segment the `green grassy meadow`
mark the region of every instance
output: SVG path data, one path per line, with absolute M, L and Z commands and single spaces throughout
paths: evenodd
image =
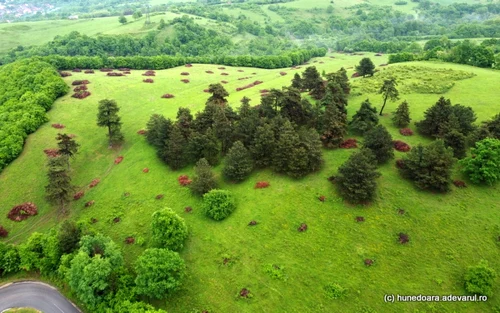
M 500 184 L 490 187 L 472 185 L 443 194 L 420 191 L 398 175 L 394 160 L 380 167 L 378 199 L 368 206 L 354 206 L 344 203 L 327 180 L 354 150 L 324 150 L 325 163 L 321 171 L 298 180 L 275 174 L 269 170 L 255 171 L 245 182 L 238 184 L 224 182 L 220 175 L 221 165 L 215 169 L 221 188 L 233 191 L 238 202 L 238 209 L 222 223 L 209 220 L 200 210 L 201 201 L 177 183 L 177 177 L 182 174 L 193 175 L 192 167 L 173 172 L 157 158 L 154 150 L 137 131 L 144 128 L 151 114 L 158 113 L 174 118 L 179 107 L 189 107 L 193 113 L 202 109 L 209 94 L 202 92 L 209 84 L 227 80 L 228 100 L 233 107 L 238 107 L 240 98 L 248 96 L 256 106 L 259 101 L 259 90 L 289 85 L 294 73 L 306 68 L 268 70 L 249 68 L 230 68 L 219 70 L 217 65 L 194 64 L 192 68 L 181 67 L 157 72 L 153 84 L 143 83 L 142 71 L 134 71 L 125 77 L 107 77 L 102 71 L 91 74 L 76 73 L 65 79 L 69 85 L 75 79 L 88 79 L 91 96 L 83 100 L 71 98 L 71 93 L 57 100 L 49 114 L 50 121 L 28 137 L 23 154 L 0 174 L 0 224 L 10 231 L 7 242 L 20 243 L 34 231 L 46 231 L 66 218 L 90 223 L 91 217 L 98 220 L 93 226 L 99 231 L 111 236 L 122 248 L 129 265 L 148 245 L 151 214 L 160 207 L 170 207 L 186 220 L 190 235 L 181 253 L 187 264 L 188 273 L 181 290 L 166 300 L 153 302 L 171 313 L 208 311 L 217 312 L 489 312 L 500 305 L 500 286 L 495 285 L 492 299 L 482 303 L 384 303 L 384 294 L 417 295 L 464 295 L 463 276 L 467 267 L 485 259 L 500 273 L 499 244 L 496 237 L 500 236 Z M 44 200 L 44 187 L 47 183 L 44 149 L 55 147 L 58 130 L 51 127 L 54 122 L 67 126 L 61 131 L 75 135 L 81 150 L 72 162 L 73 183 L 86 192 L 84 198 L 72 202 L 69 215 L 62 216 Z M 392 67 L 412 65 L 460 70 L 475 73 L 474 77 L 458 81 L 444 96 L 456 103 L 473 106 L 480 122 L 500 112 L 497 89 L 500 84 L 500 72 L 448 63 L 419 62 L 388 66 Z M 105 129 L 96 127 L 97 102 L 103 98 L 115 99 L 120 107 L 125 141 L 120 149 L 108 149 Z M 328 72 L 355 66 L 362 57 L 371 57 L 375 64 L 387 63 L 387 56 L 375 57 L 333 54 L 310 62 L 320 70 Z M 424 110 L 436 102 L 440 94 L 401 94 L 409 103 L 413 122 L 422 119 Z M 26 201 L 35 202 L 40 214 L 18 224 L 9 220 L 5 216 L 11 207 Z M 403 137 L 389 120 L 398 103 L 389 102 L 381 121 L 396 139 L 404 140 L 412 146 L 430 141 L 419 136 Z M 349 116 L 353 115 L 363 100 L 368 98 L 379 108 L 383 99 L 378 94 L 364 94 L 349 98 Z M 349 290 L 345 299 L 329 300 L 323 287 L 336 282 Z M 281 279 L 274 278 L 266 271 L 275 264 L 281 268 Z M 396 237 L 401 231 L 411 236 L 408 245 L 399 244 Z M 258 79 L 265 83 L 239 92 L 234 90 Z M 271 185 L 268 189 L 253 189 L 256 181 L 269 181 Z M 252 297 L 245 300 L 237 296 L 242 287 L 249 289 Z M 126 245 L 123 240 L 132 235 L 140 244 Z M 96 177 L 101 182 L 92 189 L 85 187 Z M 297 230 L 301 223 L 307 223 L 309 229 L 301 234 Z M 365 267 L 364 258 L 375 259 L 374 266 Z M 160 99 L 164 93 L 175 94 L 174 99 Z M 113 161 L 118 156 L 124 156 L 123 162 L 115 166 Z M 95 200 L 94 206 L 85 209 L 84 202 Z M 356 223 L 356 216 L 363 216 L 366 222 Z M 183 211 L 186 205 L 194 208 L 190 214 Z M 259 225 L 248 227 L 249 220 L 256 220 Z M 317 199 L 320 195 L 327 196 L 324 204 Z M 190 84 L 181 83 L 181 78 L 189 78 Z M 159 194 L 166 195 L 160 201 L 154 198 Z M 118 224 L 111 221 L 116 217 L 122 218 Z M 405 209 L 405 215 L 398 214 L 398 209 Z M 455 178 L 464 179 L 457 170 Z M 191 74 L 186 77 L 179 74 L 185 71 Z M 236 78 L 251 77 L 245 81 Z

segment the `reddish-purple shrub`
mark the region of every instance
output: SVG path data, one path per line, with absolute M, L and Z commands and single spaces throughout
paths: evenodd
M 192 67 L 193 65 L 189 63 L 184 66 L 186 67 Z
M 107 76 L 124 76 L 124 73 L 116 72 L 109 72 L 108 71 Z
M 308 224 L 302 223 L 298 229 L 299 232 L 303 232 L 307 230 L 308 226 L 306 225 Z
M 222 73 L 221 74 L 221 75 L 226 76 L 230 75 L 229 74 L 225 72 L 224 72 Z
M 147 131 L 142 129 L 138 131 L 137 130 L 137 134 L 142 135 L 144 135 L 148 132 Z
M 132 72 L 128 71 L 124 71 L 123 74 L 130 74 Z
M 245 80 L 250 78 L 252 77 L 240 77 L 242 78 L 238 78 L 238 80 Z
M 56 123 L 51 125 L 52 127 L 58 129 L 62 129 L 66 127 L 62 124 Z
M 248 298 L 250 291 L 248 289 L 244 288 L 239 292 L 241 293 L 239 293 L 241 297 Z
M 78 68 L 75 68 L 71 71 L 74 72 L 81 72 L 82 70 Z
M 327 198 L 323 195 L 322 195 L 318 197 L 319 201 L 324 202 L 326 199 Z
M 280 75 L 283 76 L 287 75 L 287 73 L 285 72 L 280 72 Z
M 74 194 L 73 198 L 74 200 L 78 200 L 84 196 L 84 191 L 80 191 L 78 192 L 75 194 Z
M 189 83 L 191 81 L 188 79 L 182 79 L 181 82 L 185 83 Z
M 181 175 L 178 177 L 178 181 L 181 186 L 185 186 L 189 185 L 192 182 L 187 175 Z
M 404 167 L 404 160 L 400 159 L 396 160 L 396 167 L 400 169 L 403 169 Z
M 224 67 L 218 67 L 219 70 L 223 70 L 227 68 Z
M 341 149 L 342 148 L 349 149 L 353 148 L 357 148 L 357 140 L 354 138 L 350 138 L 345 140 L 340 144 Z
M 250 221 L 248 225 L 250 226 L 254 226 L 257 225 L 257 221 L 253 220 L 251 221 Z
M 111 68 L 101 68 L 100 71 L 103 72 L 111 72 L 114 70 Z
M 376 54 L 374 55 L 376 56 L 382 56 L 382 53 L 378 53 Z
M 190 213 L 192 211 L 192 207 L 188 206 L 184 208 L 184 210 L 186 213 Z
M 118 68 L 119 72 L 120 71 L 130 72 L 132 70 L 129 68 Z
M 163 194 L 160 194 L 156 195 L 155 199 L 159 200 L 160 199 L 161 199 L 165 196 Z
M 379 66 L 383 67 L 384 66 L 388 66 L 388 64 L 380 64 Z
M 90 69 L 89 70 L 85 70 L 84 73 L 87 74 L 94 74 L 94 70 Z
M 364 262 L 365 266 L 369 266 L 373 265 L 374 261 L 375 260 L 369 259 L 365 259 Z
M 247 89 L 255 86 L 254 83 L 250 83 L 252 84 L 244 85 L 246 86 L 236 88 L 236 91 L 239 91 Z
M 181 75 L 186 76 L 190 75 L 190 73 L 186 72 L 182 72 Z
M 223 84 L 227 84 L 229 82 L 224 80 L 220 82 Z
M 143 76 L 155 76 L 155 71 L 151 70 L 150 70 L 146 71 L 146 72 L 141 75 Z
M 91 83 L 87 80 L 76 80 L 72 82 L 73 87 L 74 86 L 87 84 Z
M 72 90 L 75 92 L 84 91 L 88 89 L 89 88 L 85 85 L 80 85 L 76 87 Z
M 5 238 L 7 237 L 9 232 L 2 226 L 0 224 L 0 236 L 1 238 Z
M 214 74 L 214 72 L 209 70 L 206 70 L 208 71 L 204 71 L 209 74 Z
M 91 93 L 90 92 L 86 90 L 82 90 L 82 91 L 77 92 L 72 95 L 73 98 L 82 99 L 83 99 L 91 95 Z
M 262 81 L 256 80 L 258 81 L 254 81 L 253 84 L 254 85 L 258 85 L 263 83 L 263 81 Z
M 59 149 L 51 148 L 53 149 L 44 149 L 43 152 L 49 157 L 55 157 L 59 156 Z
M 409 242 L 409 238 L 408 234 L 403 233 L 399 233 L 399 241 L 401 244 L 405 244 Z
M 60 72 L 59 73 L 61 77 L 66 77 L 71 76 L 73 75 L 69 72 L 62 71 Z
M 261 91 L 260 89 L 260 93 L 267 93 L 270 91 L 266 89 L 262 89 Z
M 456 187 L 461 188 L 466 188 L 467 186 L 465 182 L 460 180 L 454 180 L 453 183 Z
M 114 223 L 117 223 L 121 221 L 121 218 L 119 217 L 115 217 L 113 220 Z
M 30 216 L 38 215 L 37 214 L 37 208 L 35 204 L 30 202 L 27 202 L 13 207 L 9 212 L 7 216 L 10 220 L 15 221 L 21 221 L 26 219 Z
M 270 185 L 270 183 L 266 181 L 260 181 L 258 182 L 257 182 L 254 188 L 256 189 L 260 189 L 269 187 Z
M 93 180 L 92 181 L 89 185 L 89 188 L 92 188 L 96 186 L 100 183 L 100 179 L 97 178 Z
M 147 78 L 149 79 L 144 79 L 143 82 L 148 83 L 152 83 L 155 81 L 153 79 Z
M 123 156 L 119 156 L 114 160 L 114 164 L 118 164 L 122 162 L 124 157 Z
M 351 77 L 352 78 L 360 77 L 360 74 L 356 72 L 352 74 Z
M 125 239 L 125 243 L 128 244 L 133 244 L 135 242 L 135 238 L 133 237 L 128 237 Z
M 399 130 L 400 134 L 404 136 L 411 136 L 413 135 L 413 131 L 409 128 L 403 128 Z
M 364 222 L 365 220 L 365 218 L 361 216 L 358 216 L 355 218 L 356 222 Z
M 149 168 L 145 168 L 141 171 L 143 171 L 143 173 L 148 173 L 149 172 Z
M 411 147 L 407 144 L 404 142 L 399 140 L 395 140 L 394 142 L 393 140 L 393 145 L 395 150 L 402 152 L 407 152 L 411 150 Z
M 238 69 L 240 70 L 236 70 L 239 72 L 244 72 L 244 70 Z
M 96 223 L 98 220 L 96 218 L 92 218 L 90 219 L 91 223 L 94 223 L 92 224 Z
M 204 89 L 203 91 L 207 93 L 211 92 L 208 90 L 210 89 Z
M 167 99 L 174 98 L 174 95 L 170 94 L 165 94 L 160 98 L 166 98 Z

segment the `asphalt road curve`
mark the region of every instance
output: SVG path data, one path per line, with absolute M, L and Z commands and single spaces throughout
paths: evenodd
M 13 307 L 31 307 L 46 313 L 80 313 L 82 312 L 67 299 L 55 288 L 49 285 L 43 283 L 32 281 L 25 281 L 23 282 L 17 282 L 5 285 L 0 287 L 0 312 Z

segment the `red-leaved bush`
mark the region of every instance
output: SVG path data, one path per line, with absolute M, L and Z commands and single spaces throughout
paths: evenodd
M 84 73 L 87 74 L 94 74 L 94 70 L 90 69 L 89 70 L 85 70 Z
M 182 79 L 181 82 L 185 83 L 189 83 L 191 81 L 188 79 Z
M 221 83 L 226 84 L 229 82 L 224 80 L 222 81 L 221 82 Z
M 224 72 L 222 73 L 221 74 L 221 75 L 226 76 L 230 75 L 229 74 L 225 72 Z
M 240 72 L 244 72 L 244 70 L 240 69 L 236 71 Z
M 125 243 L 128 244 L 133 244 L 135 241 L 136 240 L 132 237 L 128 237 L 125 239 Z
M 73 199 L 76 200 L 77 200 L 83 197 L 84 195 L 84 191 L 81 191 L 77 192 L 75 195 L 74 193 Z
M 142 129 L 138 131 L 137 130 L 137 134 L 142 135 L 144 135 L 148 132 L 147 131 Z
M 148 173 L 149 172 L 149 168 L 145 168 L 141 171 L 143 171 L 143 173 Z
M 341 149 L 342 148 L 349 149 L 353 148 L 357 148 L 357 140 L 354 138 L 350 138 L 345 140 L 340 144 Z
M 287 75 L 287 73 L 285 72 L 280 72 L 280 75 L 283 76 Z
M 115 164 L 117 164 L 121 163 L 124 157 L 122 156 L 118 156 L 114 161 Z
M 456 187 L 461 188 L 466 188 L 467 186 L 465 182 L 460 180 L 454 180 L 453 183 Z
M 44 149 L 43 152 L 49 157 L 55 157 L 59 156 L 59 149 L 51 148 L 53 149 Z
M 101 68 L 100 71 L 103 72 L 111 72 L 114 70 L 111 68 Z
M 155 81 L 153 79 L 147 78 L 149 79 L 144 79 L 143 82 L 148 83 L 152 83 Z
M 218 67 L 219 70 L 224 70 L 226 68 L 224 67 Z
M 132 70 L 129 68 L 120 68 L 117 70 L 122 71 L 129 72 Z
M 260 89 L 260 93 L 267 93 L 270 91 L 266 89 L 262 89 L 261 91 Z
M 186 72 L 182 72 L 181 75 L 186 76 L 190 75 L 190 73 Z
M 27 202 L 13 207 L 9 212 L 7 216 L 10 220 L 15 221 L 21 221 L 26 219 L 30 216 L 38 215 L 37 214 L 37 209 L 36 205 L 30 202 Z
M 75 68 L 71 71 L 74 72 L 81 72 L 81 69 L 77 68 Z
M 208 70 L 206 71 L 205 72 L 209 74 L 213 74 L 215 72 Z
M 150 70 L 146 71 L 146 72 L 141 75 L 143 76 L 155 76 L 155 71 L 151 70 Z
M 160 199 L 161 199 L 165 196 L 163 194 L 160 194 L 156 195 L 155 199 L 159 200 Z
M 87 80 L 76 80 L 72 82 L 73 87 L 74 86 L 81 85 L 83 85 L 91 83 Z
M 253 85 L 258 85 L 263 83 L 263 81 L 261 81 L 257 80 L 253 82 Z
M 192 67 L 193 65 L 189 63 L 184 66 L 186 67 Z
M 108 71 L 107 76 L 124 76 L 124 73 L 116 72 L 109 72 Z
M 400 159 L 396 160 L 396 167 L 400 169 L 403 169 L 404 167 L 404 160 Z
M 181 186 L 185 186 L 189 185 L 192 182 L 187 175 L 181 175 L 178 177 L 178 181 Z
M 399 241 L 401 244 L 405 244 L 408 243 L 410 239 L 409 238 L 408 234 L 403 233 L 399 233 Z
M 85 85 L 80 85 L 76 87 L 72 90 L 75 92 L 84 91 L 88 89 L 89 88 Z
M 50 125 L 54 128 L 59 129 L 65 128 L 66 127 L 62 124 L 57 123 Z
M 400 134 L 404 136 L 411 136 L 413 135 L 413 131 L 409 128 L 403 128 L 399 130 Z
M 92 94 L 88 91 L 84 90 L 85 91 L 80 91 L 73 94 L 72 97 L 75 98 L 79 99 L 83 99 L 91 95 Z
M 327 198 L 323 195 L 322 195 L 318 197 L 319 201 L 324 202 L 326 199 Z
M 2 226 L 0 224 L 0 237 L 4 238 L 7 237 L 9 232 Z
M 245 80 L 250 78 L 252 77 L 240 77 L 242 78 L 238 78 L 238 80 Z
M 303 232 L 307 230 L 308 226 L 306 225 L 308 224 L 302 223 L 300 227 L 298 229 L 299 232 Z
M 388 66 L 388 64 L 380 64 L 379 66 L 383 67 L 384 66 Z
M 266 181 L 260 181 L 258 182 L 257 182 L 254 188 L 256 189 L 260 189 L 269 187 L 270 185 L 270 183 Z
M 160 98 L 165 98 L 168 99 L 176 97 L 175 96 L 171 94 L 165 94 Z
M 184 209 L 184 210 L 186 213 L 190 213 L 192 211 L 192 207 L 188 206 L 187 205 Z
M 360 74 L 356 72 L 352 74 L 351 77 L 352 78 L 360 77 Z
M 209 93 L 209 89 L 204 89 L 203 91 L 207 93 Z
M 93 180 L 92 181 L 89 185 L 89 188 L 92 188 L 98 185 L 100 181 L 101 180 L 97 178 Z
M 86 207 L 90 207 L 90 206 L 94 205 L 95 201 L 96 200 L 92 200 L 87 202 L 86 202 L 84 206 Z
M 402 152 L 407 152 L 411 150 L 411 147 L 407 144 L 404 142 L 399 140 L 395 140 L 394 142 L 393 140 L 393 145 L 395 150 Z
M 69 72 L 62 71 L 60 72 L 59 73 L 61 77 L 66 77 L 71 76 L 73 75 Z

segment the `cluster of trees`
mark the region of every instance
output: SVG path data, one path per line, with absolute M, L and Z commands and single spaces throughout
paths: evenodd
M 389 56 L 389 63 L 396 63 L 420 60 L 428 60 L 437 59 L 448 62 L 463 64 L 486 68 L 495 68 L 500 69 L 500 55 L 498 51 L 499 42 L 495 39 L 482 41 L 479 45 L 469 40 L 460 41 L 453 43 L 445 37 L 440 39 L 435 39 L 427 41 L 422 52 L 418 53 L 411 53 L 407 52 L 395 54 Z
M 67 93 L 69 88 L 60 76 L 50 64 L 37 60 L 22 60 L 0 67 L 0 171 L 20 154 L 27 136 L 48 120 L 45 112 L 50 109 L 55 99 Z
M 211 167 L 218 164 L 222 156 L 226 156 L 223 173 L 226 178 L 233 181 L 242 181 L 249 175 L 254 167 L 260 168 L 269 167 L 280 173 L 285 173 L 293 177 L 301 177 L 320 168 L 322 163 L 321 148 L 322 144 L 327 147 L 339 147 L 347 131 L 346 100 L 349 89 L 348 79 L 343 69 L 336 73 L 327 74 L 325 83 L 314 66 L 304 70 L 303 77 L 297 75 L 294 79 L 291 87 L 285 87 L 281 90 L 273 89 L 267 95 L 262 97 L 261 102 L 258 106 L 250 107 L 250 99 L 244 97 L 237 113 L 226 103 L 227 91 L 219 84 L 210 85 L 209 91 L 212 95 L 207 101 L 204 110 L 193 116 L 188 108 L 179 108 L 176 120 L 172 121 L 160 115 L 153 115 L 147 125 L 147 141 L 157 148 L 159 156 L 173 169 L 178 169 L 204 158 Z M 301 90 L 309 90 L 314 93 L 317 88 L 322 93 L 316 106 L 301 96 Z
M 188 233 L 185 221 L 168 208 L 153 213 L 151 226 L 152 236 L 150 246 L 138 257 L 133 266 L 133 271 L 125 266 L 122 252 L 118 246 L 108 237 L 96 232 L 86 224 L 66 221 L 59 227 L 44 234 L 35 232 L 22 244 L 17 246 L 0 242 L 0 275 L 11 274 L 22 270 L 41 274 L 50 278 L 60 280 L 69 285 L 71 289 L 88 310 L 94 312 L 151 312 L 164 313 L 165 311 L 156 309 L 150 305 L 141 301 L 140 297 L 162 299 L 178 290 L 186 273 L 185 263 L 177 251 L 182 248 Z

